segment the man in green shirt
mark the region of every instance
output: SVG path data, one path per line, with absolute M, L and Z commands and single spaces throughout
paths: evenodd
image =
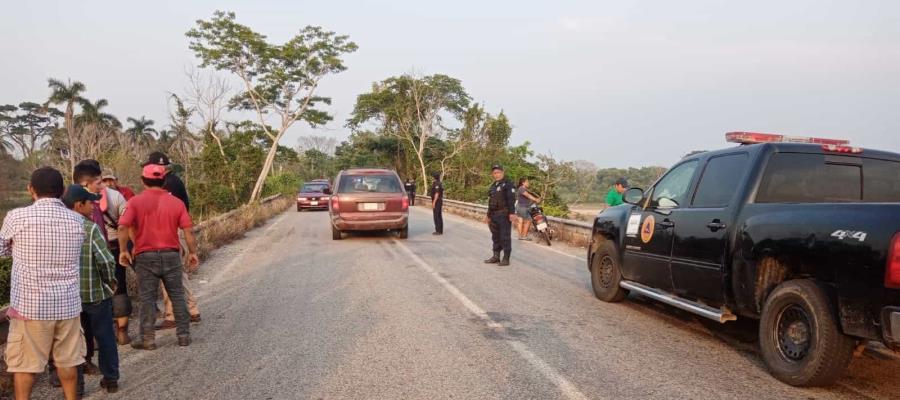
M 628 181 L 624 178 L 620 178 L 616 180 L 613 188 L 609 191 L 606 197 L 606 203 L 611 207 L 623 204 L 623 194 L 628 188 Z
M 82 246 L 80 269 L 80 287 L 82 303 L 81 324 L 90 348 L 96 339 L 99 356 L 99 369 L 103 376 L 100 385 L 110 393 L 116 392 L 118 388 L 119 370 L 119 360 L 115 333 L 113 329 L 112 306 L 112 297 L 118 283 L 115 276 L 116 263 L 98 226 L 91 219 L 94 206 L 93 202 L 99 200 L 101 196 L 88 192 L 82 185 L 71 185 L 63 196 L 63 202 L 71 209 L 84 217 L 85 239 Z M 79 392 L 83 394 L 84 388 L 83 374 L 86 368 L 79 368 Z M 90 364 L 91 360 L 86 358 L 86 364 Z M 88 355 L 93 353 L 89 348 Z

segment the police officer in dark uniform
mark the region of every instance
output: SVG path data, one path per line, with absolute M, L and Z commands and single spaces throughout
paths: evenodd
M 442 235 L 443 233 L 442 204 L 444 195 L 444 189 L 440 177 L 441 179 L 440 173 L 436 172 L 432 175 L 434 180 L 429 190 L 429 195 L 432 202 L 434 223 L 435 227 L 434 235 Z
M 492 175 L 494 182 L 489 189 L 488 215 L 486 221 L 489 225 L 492 234 L 493 248 L 493 256 L 483 262 L 490 264 L 496 263 L 501 266 L 508 266 L 511 252 L 511 226 L 515 216 L 516 187 L 504 177 L 504 171 L 501 165 L 493 165 L 492 170 Z M 504 253 L 501 260 L 501 249 Z
M 404 184 L 404 188 L 408 195 L 410 205 L 413 206 L 415 205 L 416 193 L 416 186 L 413 180 L 408 177 Z

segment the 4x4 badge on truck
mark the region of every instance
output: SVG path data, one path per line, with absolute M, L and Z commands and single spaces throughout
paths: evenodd
M 829 236 L 838 238 L 840 240 L 847 238 L 855 239 L 861 242 L 864 242 L 867 236 L 867 233 L 862 231 L 841 230 L 837 230 Z
M 655 220 L 653 216 L 649 215 L 644 221 L 642 225 L 640 233 L 641 239 L 644 243 L 649 243 L 654 233 L 655 225 Z

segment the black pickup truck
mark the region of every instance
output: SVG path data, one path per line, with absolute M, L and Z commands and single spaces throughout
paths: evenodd
M 684 157 L 648 189 L 631 188 L 624 193 L 626 204 L 606 209 L 596 217 L 587 257 L 595 296 L 606 302 L 622 301 L 628 293 L 636 293 L 723 323 L 740 317 L 758 319 L 761 355 L 773 376 L 796 387 L 828 385 L 843 374 L 857 346 L 874 339 L 897 351 L 900 342 L 900 154 L 846 146 L 845 141 L 735 132 L 727 134 L 728 139 L 743 145 Z

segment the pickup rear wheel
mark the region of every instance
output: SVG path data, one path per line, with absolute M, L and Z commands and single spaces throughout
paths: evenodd
M 831 384 L 842 375 L 850 362 L 855 345 L 855 340 L 841 332 L 834 314 L 835 307 L 832 300 L 824 290 L 813 281 L 804 279 L 787 281 L 776 287 L 767 299 L 762 313 L 759 336 L 762 356 L 774 377 L 793 386 L 819 386 Z
M 593 290 L 596 297 L 601 300 L 607 302 L 618 302 L 623 300 L 628 293 L 618 285 L 622 279 L 618 252 L 613 243 L 609 241 L 604 241 L 594 255 L 591 261 L 591 278 Z
M 341 240 L 343 236 L 343 235 L 342 231 L 338 230 L 333 224 L 331 228 L 332 230 L 332 239 L 335 240 Z
M 401 239 L 407 239 L 408 237 L 408 224 L 398 231 L 398 237 Z

